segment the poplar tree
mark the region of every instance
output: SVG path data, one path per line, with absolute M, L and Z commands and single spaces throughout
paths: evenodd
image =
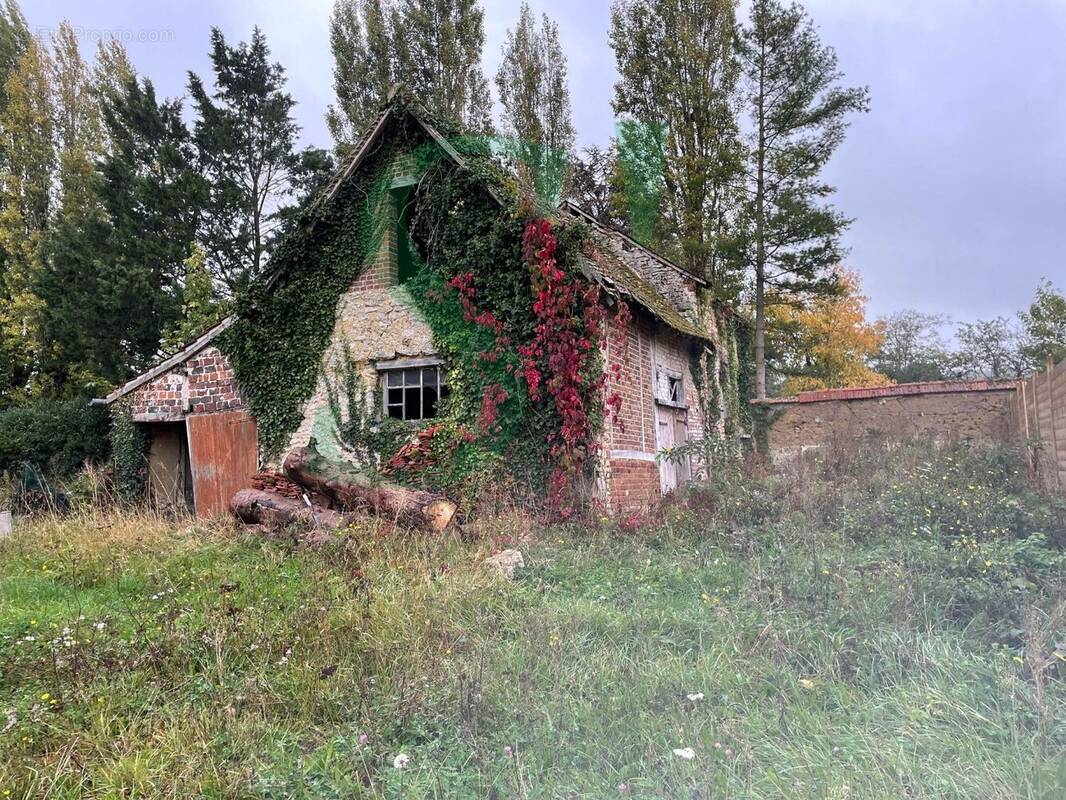
M 396 78 L 395 31 L 402 29 L 395 6 L 383 7 L 381 0 L 336 0 L 330 20 L 330 44 L 334 59 L 333 80 L 336 102 L 329 107 L 326 116 L 327 125 L 340 151 L 352 145 L 366 129 L 387 99 Z
M 538 198 L 548 206 L 557 205 L 564 188 L 575 139 L 567 78 L 567 62 L 559 40 L 558 27 L 547 15 L 543 15 L 539 27 L 528 4 L 523 1 L 515 28 L 508 30 L 502 50 L 502 61 L 495 78 L 503 111 L 503 132 L 513 138 L 511 154 L 518 164 L 520 174 L 532 185 Z
M 661 139 L 654 161 L 662 164 L 662 216 L 656 242 L 693 272 L 708 278 L 720 298 L 735 296 L 740 282 L 723 253 L 740 168 L 736 113 L 738 66 L 734 48 L 737 0 L 618 0 L 612 6 L 610 36 L 620 77 L 614 88 L 613 110 L 626 121 L 642 126 L 652 134 L 635 137 L 644 145 Z M 630 172 L 642 175 L 648 171 L 639 165 Z M 632 135 L 640 129 L 631 125 L 625 135 Z
M 41 303 L 32 290 L 38 266 L 39 249 L 50 220 L 53 184 L 57 160 L 54 133 L 55 98 L 51 79 L 52 61 L 46 49 L 37 40 L 30 40 L 5 85 L 6 102 L 0 116 L 0 150 L 4 154 L 0 184 L 0 249 L 4 257 L 0 290 L 0 405 L 24 398 L 37 367 L 40 344 L 38 325 Z
M 835 191 L 820 175 L 844 137 L 852 114 L 868 108 L 867 89 L 840 87 L 842 77 L 834 50 L 822 44 L 812 21 L 799 4 L 786 5 L 779 0 L 753 0 L 749 22 L 741 31 L 739 49 L 744 75 L 744 103 L 752 124 L 746 168 L 748 193 L 744 216 L 743 261 L 754 272 L 755 338 L 755 397 L 766 397 L 766 362 L 767 308 L 771 301 L 789 303 L 801 297 L 836 292 L 835 269 L 845 254 L 840 239 L 850 221 L 825 201 Z
M 480 65 L 485 41 L 484 24 L 484 11 L 478 0 L 400 0 L 399 19 L 403 29 L 396 32 L 397 77 L 433 112 L 458 122 L 468 131 L 474 133 L 490 133 L 492 129 L 491 118 L 491 100 L 487 81 Z
M 331 48 L 334 58 L 334 86 L 338 99 L 327 114 L 327 122 L 341 152 L 351 144 L 375 116 L 395 85 L 402 83 L 429 111 L 454 121 L 473 133 L 491 133 L 491 99 L 480 61 L 485 41 L 484 12 L 477 0 L 336 0 L 331 21 Z
M 7 103 L 6 82 L 17 67 L 21 58 L 28 48 L 32 39 L 27 23 L 16 0 L 6 0 L 0 8 L 0 113 L 2 113 Z

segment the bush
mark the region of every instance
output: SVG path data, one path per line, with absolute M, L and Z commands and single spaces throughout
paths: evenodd
M 76 472 L 86 460 L 99 461 L 107 457 L 109 450 L 107 410 L 103 408 L 89 406 L 85 400 L 40 400 L 30 404 L 0 412 L 0 472 L 17 470 L 24 461 L 51 477 L 67 477 Z

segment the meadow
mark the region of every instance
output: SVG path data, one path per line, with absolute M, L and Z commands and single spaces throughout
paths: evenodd
M 327 548 L 303 548 L 290 539 L 245 533 L 226 521 L 198 522 L 85 503 L 68 516 L 41 516 L 0 542 L 0 797 L 11 798 L 1062 798 L 1066 792 L 1066 501 L 1032 490 L 1016 457 L 1004 448 L 908 446 L 831 454 L 778 469 L 756 463 L 724 467 L 650 518 L 541 526 L 515 510 L 480 520 L 460 534 L 432 538 L 367 521 Z M 484 558 L 507 546 L 522 550 L 526 566 L 509 582 L 481 565 Z

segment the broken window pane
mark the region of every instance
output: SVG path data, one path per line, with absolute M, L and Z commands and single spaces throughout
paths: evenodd
M 389 417 L 406 420 L 417 421 L 434 417 L 438 412 L 439 400 L 447 395 L 447 387 L 442 384 L 439 368 L 435 367 L 386 370 L 384 376 L 385 395 L 384 399 L 385 411 Z

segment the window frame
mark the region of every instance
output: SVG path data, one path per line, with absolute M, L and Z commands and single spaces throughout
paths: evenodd
M 419 423 L 437 418 L 439 414 L 439 406 L 446 396 L 447 384 L 442 362 L 435 358 L 422 358 L 418 359 L 399 359 L 377 363 L 376 367 L 381 385 L 381 410 L 384 417 L 410 423 Z M 419 414 L 417 418 L 407 416 L 407 390 L 417 389 L 419 393 Z M 426 388 L 435 388 L 437 393 L 435 413 L 431 416 L 426 416 L 424 405 L 425 392 Z M 401 389 L 401 403 L 389 403 L 389 389 Z M 436 374 L 435 385 L 426 382 L 425 370 L 433 370 Z M 408 383 L 406 373 L 418 371 L 418 382 Z M 390 375 L 401 375 L 401 384 L 390 384 Z M 392 416 L 389 409 L 400 408 L 400 417 Z
M 682 373 L 669 369 L 658 367 L 655 391 L 655 401 L 661 405 L 682 409 L 688 409 L 685 393 L 685 379 Z M 676 385 L 677 399 L 670 397 L 671 390 Z

